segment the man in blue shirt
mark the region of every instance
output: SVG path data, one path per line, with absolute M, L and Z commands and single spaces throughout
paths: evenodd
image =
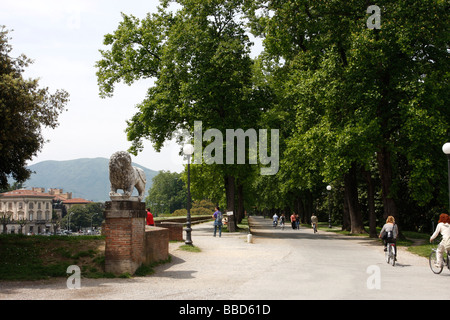
M 213 216 L 215 220 L 214 221 L 214 236 L 215 238 L 217 229 L 219 229 L 219 237 L 221 237 L 221 233 L 223 222 L 222 224 L 223 214 L 219 211 L 219 207 L 217 206 L 216 205 L 215 210 L 216 210 Z

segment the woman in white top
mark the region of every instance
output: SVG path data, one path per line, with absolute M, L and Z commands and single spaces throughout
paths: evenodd
M 438 246 L 436 253 L 436 259 L 438 263 L 438 267 L 442 267 L 443 258 L 443 254 L 445 250 L 445 246 L 444 243 L 449 239 L 450 235 L 450 219 L 449 215 L 445 214 L 441 214 L 439 218 L 438 224 L 435 231 L 431 237 L 430 238 L 430 242 L 431 242 L 440 234 L 441 234 L 443 238 L 439 245 Z

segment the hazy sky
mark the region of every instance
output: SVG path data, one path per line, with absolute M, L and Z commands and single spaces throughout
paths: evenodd
M 143 1 L 135 0 L 121 1 L 113 0 L 0 0 L 0 25 L 5 25 L 7 29 L 14 30 L 10 34 L 14 57 L 22 53 L 35 61 L 26 71 L 26 77 L 40 78 L 40 87 L 48 87 L 53 94 L 58 89 L 64 89 L 70 93 L 70 101 L 67 106 L 68 111 L 63 113 L 59 119 L 60 126 L 53 130 L 44 130 L 44 138 L 50 140 L 30 164 L 48 160 L 68 160 L 82 158 L 110 157 L 114 152 L 128 149 L 131 145 L 126 138 L 126 120 L 130 119 L 138 110 L 134 107 L 145 98 L 146 89 L 151 85 L 151 80 L 135 84 L 130 87 L 126 85 L 118 85 L 112 98 L 100 99 L 94 64 L 100 57 L 99 49 L 103 48 L 103 36 L 114 31 L 121 20 L 121 12 L 143 18 L 149 12 L 155 12 L 159 2 L 152 0 Z M 179 172 L 183 170 L 181 157 L 178 156 L 178 146 L 169 143 L 159 154 L 154 151 L 150 142 L 146 142 L 144 151 L 136 157 L 132 156 L 134 162 L 154 170 L 167 170 Z

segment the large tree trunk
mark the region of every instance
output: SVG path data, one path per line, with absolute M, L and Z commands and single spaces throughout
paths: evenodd
M 348 204 L 351 228 L 351 233 L 357 234 L 366 232 L 364 228 L 362 216 L 359 203 L 358 196 L 357 184 L 356 173 L 356 168 L 354 164 L 344 176 L 345 189 L 344 194 Z
M 236 232 L 235 206 L 235 180 L 234 176 L 228 175 L 225 178 L 226 199 L 227 203 L 227 213 L 229 212 L 233 214 L 228 215 L 228 222 L 227 226 L 229 232 Z
M 395 201 L 395 195 L 392 189 L 393 175 L 392 170 L 391 157 L 390 153 L 386 148 L 382 148 L 380 152 L 377 153 L 377 159 L 380 176 L 381 180 L 382 192 L 382 198 L 384 210 L 383 216 L 385 220 L 388 216 L 393 216 L 397 222 L 398 214 L 397 207 Z
M 296 211 L 296 213 L 298 213 L 303 223 L 307 223 L 308 219 L 306 212 L 304 208 L 304 204 L 302 198 L 299 196 L 297 196 L 295 200 L 295 204 L 294 207 Z
M 238 199 L 237 218 L 237 223 L 240 223 L 244 217 L 245 216 L 244 201 L 244 193 L 243 186 L 244 185 L 240 184 L 238 186 Z
M 372 177 L 370 171 L 363 170 L 363 174 L 364 174 L 367 182 L 368 190 L 368 199 L 369 221 L 369 234 L 371 238 L 375 238 L 377 237 L 376 226 L 376 221 L 375 202 L 375 198 L 374 200 L 375 194 Z
M 343 208 L 343 212 L 342 227 L 342 231 L 351 231 L 351 226 L 349 210 L 348 201 L 344 194 Z

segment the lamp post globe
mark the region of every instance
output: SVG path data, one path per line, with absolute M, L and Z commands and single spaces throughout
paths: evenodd
M 183 146 L 183 151 L 184 155 L 185 155 L 189 157 L 193 154 L 194 150 L 194 146 L 191 144 L 187 144 Z
M 329 215 L 329 226 L 327 227 L 332 228 L 331 219 L 331 192 L 332 188 L 331 185 L 329 185 L 325 188 L 329 191 L 328 196 L 328 205 L 329 209 L 328 207 Z

